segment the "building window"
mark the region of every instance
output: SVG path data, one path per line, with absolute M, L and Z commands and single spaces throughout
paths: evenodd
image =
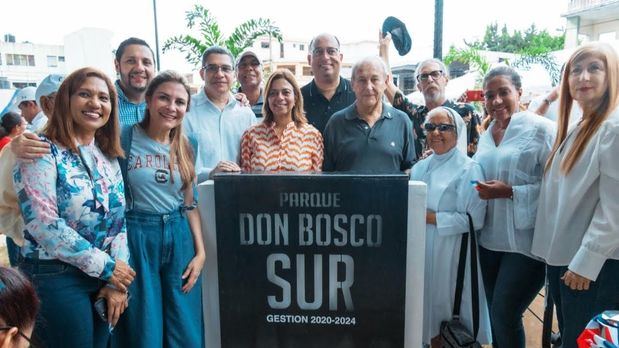
M 279 68 L 277 69 L 285 69 L 289 70 L 294 76 L 296 73 L 296 66 L 294 65 L 282 65 L 277 67 Z
M 58 61 L 61 62 L 65 62 L 65 57 L 63 56 L 58 56 Z
M 6 54 L 6 57 L 7 65 L 26 66 L 35 66 L 35 64 L 34 55 L 11 54 Z
M 303 76 L 312 76 L 312 74 L 311 67 L 307 66 L 304 66 L 303 69 Z
M 280 45 L 280 58 L 284 58 L 284 44 L 283 41 Z
M 57 67 L 58 65 L 58 57 L 56 56 L 47 56 L 47 66 L 50 67 Z
M 300 44 L 299 47 L 300 51 L 304 51 L 305 49 L 305 45 L 304 44 Z
M 36 83 L 34 82 L 13 82 L 13 87 L 18 89 L 22 89 L 23 88 L 33 86 L 31 87 L 36 87 Z
M 261 41 L 261 48 L 266 49 L 270 47 L 270 43 L 268 42 L 263 41 L 262 43 Z

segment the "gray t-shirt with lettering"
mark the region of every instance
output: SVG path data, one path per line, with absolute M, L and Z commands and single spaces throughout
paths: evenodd
M 161 144 L 149 137 L 139 125 L 135 125 L 133 131 L 133 137 L 130 154 L 128 160 L 128 183 L 131 187 L 133 202 L 133 209 L 144 212 L 165 214 L 177 210 L 183 203 L 184 195 L 181 190 L 182 182 L 179 171 L 175 165 L 173 184 L 170 177 L 169 160 L 170 145 Z

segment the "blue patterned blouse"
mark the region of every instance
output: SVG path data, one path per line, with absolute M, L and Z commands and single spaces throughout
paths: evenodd
M 99 278 L 107 281 L 113 273 L 116 258 L 128 262 L 129 256 L 124 215 L 125 207 L 124 189 L 120 168 L 116 159 L 112 160 L 105 156 L 94 143 L 79 147 L 78 154 L 43 137 L 41 139 L 51 144 L 51 153 L 31 163 L 21 162 L 15 167 L 14 176 L 15 187 L 25 224 L 25 243 L 21 250 L 22 256 L 33 259 L 57 259 L 77 267 L 90 276 Z

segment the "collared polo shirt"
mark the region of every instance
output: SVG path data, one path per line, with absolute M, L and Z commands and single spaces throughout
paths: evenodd
M 331 100 L 327 100 L 319 90 L 314 80 L 301 88 L 304 104 L 304 109 L 309 123 L 324 134 L 324 130 L 327 123 L 333 114 L 353 104 L 356 99 L 353 89 L 349 80 L 340 77 L 340 82 Z
M 264 103 L 263 95 L 264 91 L 265 90 L 261 89 L 259 97 L 256 103 L 256 104 L 250 106 L 256 117 L 257 118 L 261 118 L 263 117 L 263 113 L 262 111 Z M 244 93 L 240 87 L 239 87 L 237 91 L 239 93 Z
M 328 123 L 324 131 L 325 153 L 323 167 L 323 171 L 347 171 L 381 173 L 397 173 L 410 169 L 415 161 L 415 155 L 412 128 L 412 124 L 406 114 L 384 103 L 381 116 L 372 128 L 363 120 L 359 117 L 355 103 L 350 106 L 334 114 Z
M 230 92 L 228 104 L 222 110 L 209 100 L 203 88 L 199 93 L 192 96 L 190 110 L 186 115 L 183 122 L 184 129 L 188 135 L 192 135 L 198 142 L 196 161 L 196 173 L 198 177 L 198 182 L 202 182 L 208 179 L 209 174 L 219 161 L 226 160 L 239 163 L 240 147 L 243 132 L 258 121 L 249 107 L 242 106 Z
M 119 120 L 121 127 L 126 126 L 131 126 L 140 122 L 143 118 L 145 113 L 146 105 L 146 101 L 141 102 L 143 103 L 136 104 L 130 101 L 129 100 L 124 93 L 120 85 L 118 79 L 115 84 L 118 96 L 118 110 Z

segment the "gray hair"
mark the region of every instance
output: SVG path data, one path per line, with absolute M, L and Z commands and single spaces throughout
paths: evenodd
M 503 76 L 508 77 L 513 85 L 517 89 L 521 89 L 522 87 L 521 77 L 516 70 L 508 66 L 502 66 L 498 66 L 491 69 L 486 75 L 483 80 L 483 88 L 485 89 L 488 82 L 493 78 L 499 76 Z
M 315 41 L 323 37 L 333 38 L 336 42 L 337 43 L 337 47 L 336 48 L 340 49 L 340 43 L 339 39 L 335 35 L 327 33 L 321 33 L 313 38 L 310 42 L 308 46 L 308 52 L 311 54 L 313 51 L 315 47 Z
M 351 80 L 354 80 L 357 71 L 362 65 L 369 64 L 373 65 L 379 68 L 383 73 L 385 77 L 388 77 L 389 72 L 388 68 L 383 59 L 377 56 L 370 56 L 362 59 L 358 61 L 353 65 L 352 70 Z
M 231 64 L 234 69 L 235 64 L 235 60 L 232 54 L 228 49 L 218 46 L 211 46 L 206 49 L 203 53 L 202 58 L 202 65 L 203 67 L 206 63 L 208 56 L 214 54 L 220 54 L 229 56 L 231 63 Z
M 448 78 L 450 77 L 449 70 L 447 66 L 440 60 L 436 58 L 430 58 L 432 59 L 427 59 L 423 61 L 418 64 L 414 75 L 416 80 L 419 75 L 421 71 L 422 68 L 426 65 L 430 63 L 434 63 L 438 64 L 443 73 L 444 76 Z

